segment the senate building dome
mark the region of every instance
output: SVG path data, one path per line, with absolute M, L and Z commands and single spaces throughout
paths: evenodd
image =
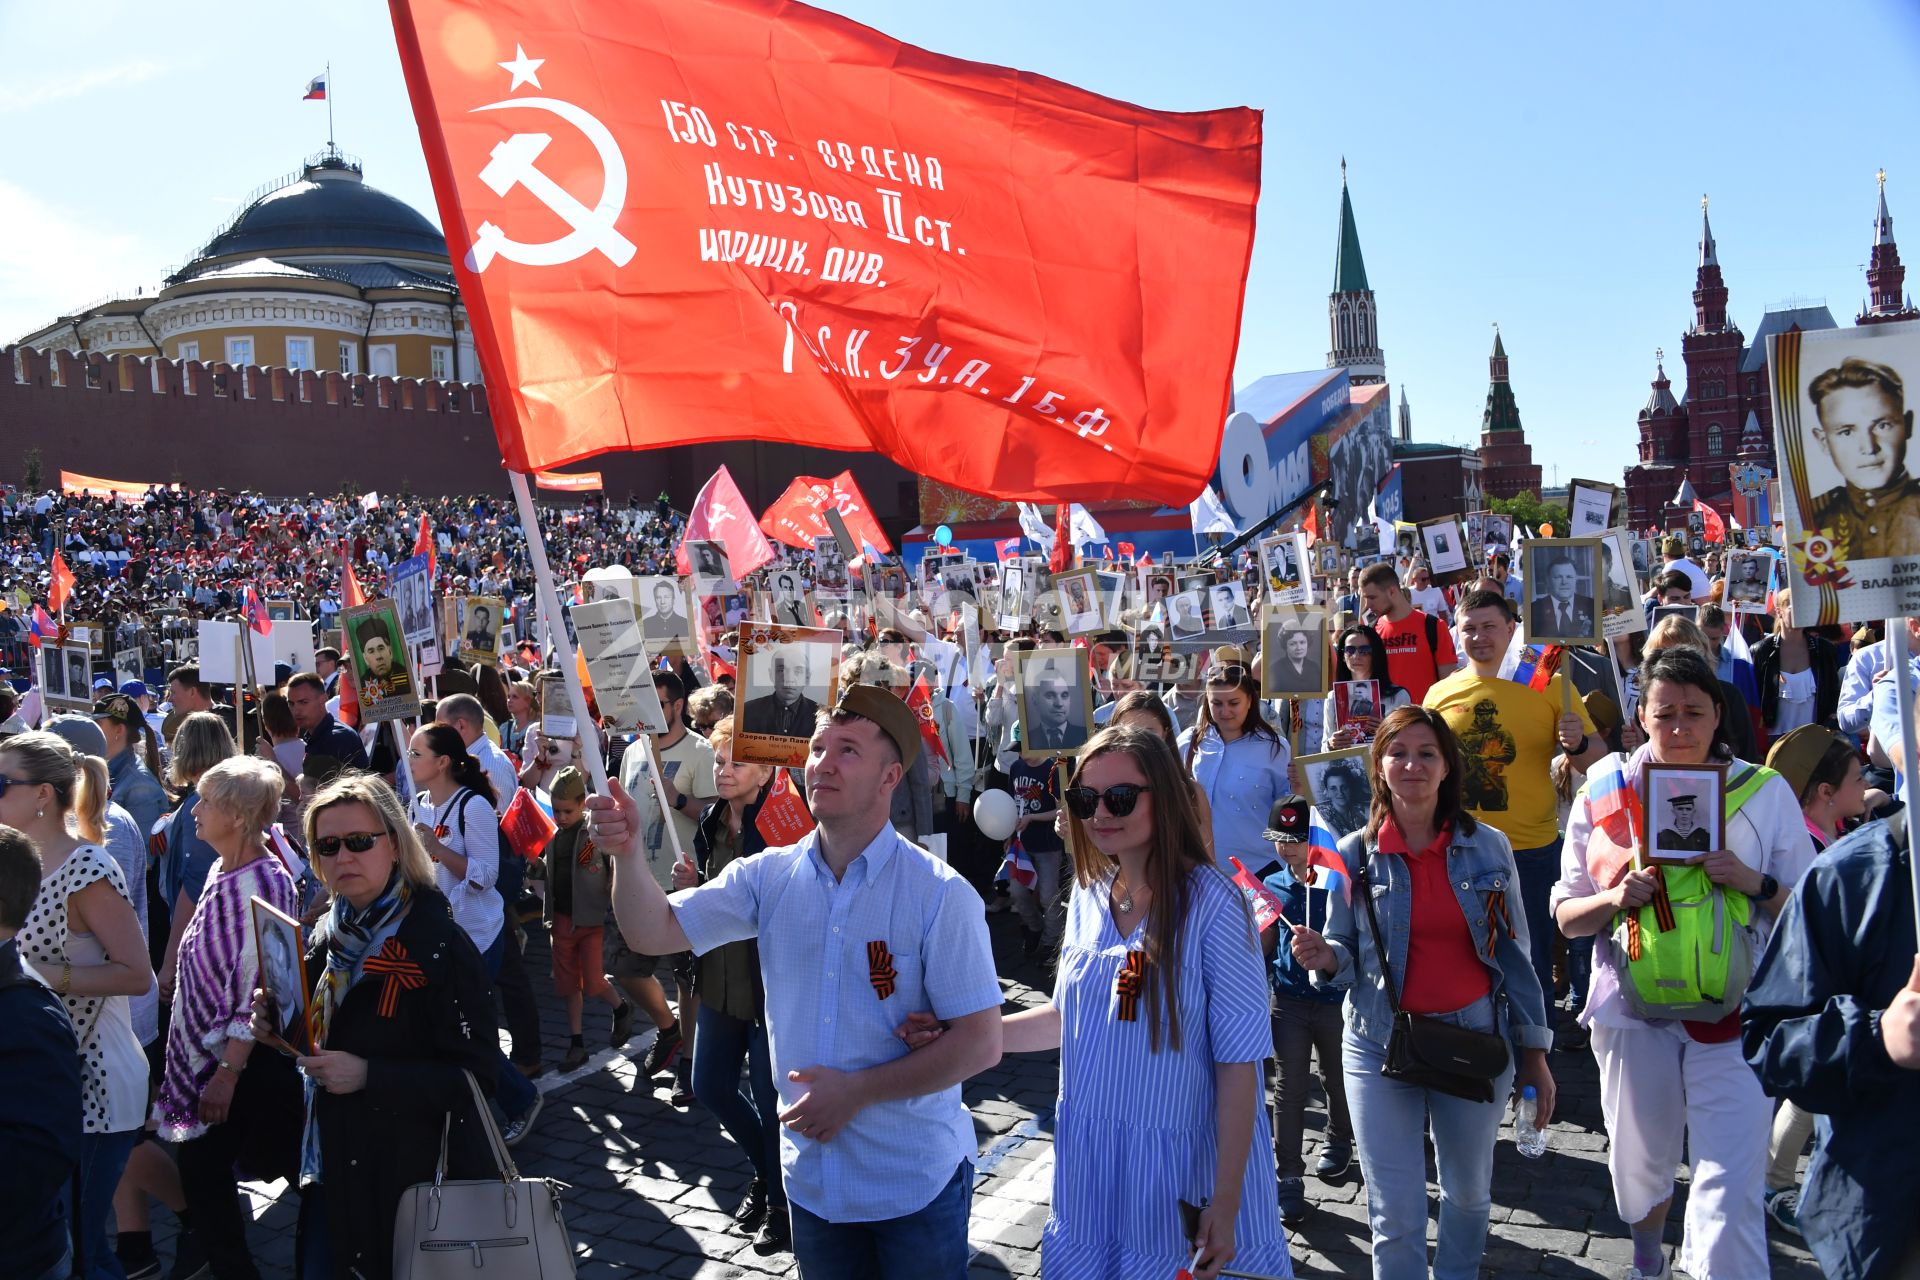
M 471 382 L 482 380 L 443 234 L 420 211 L 366 183 L 360 161 L 332 147 L 307 159 L 299 170 L 263 186 L 181 266 L 166 273 L 160 288 L 100 301 L 22 337 L 23 345 L 108 354 L 163 355 L 171 359 Z

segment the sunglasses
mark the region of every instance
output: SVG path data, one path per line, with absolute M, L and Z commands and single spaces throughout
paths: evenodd
M 386 832 L 356 832 L 338 836 L 317 837 L 313 843 L 313 851 L 319 856 L 329 858 L 336 856 L 343 845 L 350 852 L 357 854 L 367 852 Z
M 1103 792 L 1087 787 L 1070 787 L 1062 794 L 1069 810 L 1076 818 L 1085 821 L 1094 817 L 1098 805 L 1103 801 L 1109 814 L 1117 818 L 1126 817 L 1134 811 L 1140 794 L 1151 789 L 1147 786 L 1134 784 L 1114 784 Z
M 9 787 L 16 785 L 31 786 L 39 785 L 37 781 L 0 775 L 0 796 L 4 796 Z
M 1342 653 L 1349 656 L 1370 656 L 1372 652 L 1371 646 L 1364 643 L 1356 644 L 1342 645 Z

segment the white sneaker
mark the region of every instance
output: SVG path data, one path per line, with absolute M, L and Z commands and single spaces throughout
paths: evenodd
M 1672 1274 L 1669 1260 L 1663 1254 L 1662 1260 L 1658 1270 L 1654 1272 L 1645 1272 L 1638 1268 L 1630 1266 L 1627 1275 L 1627 1280 L 1670 1280 Z
M 544 1094 L 537 1094 L 533 1103 L 521 1116 L 510 1118 L 502 1128 L 502 1135 L 504 1143 L 509 1146 L 516 1145 L 526 1136 L 544 1106 Z

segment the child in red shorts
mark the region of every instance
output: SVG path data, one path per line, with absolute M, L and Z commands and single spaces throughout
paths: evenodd
M 610 1046 L 617 1049 L 630 1038 L 635 1008 L 607 981 L 602 962 L 603 935 L 611 907 L 610 865 L 605 855 L 595 848 L 585 824 L 586 779 L 578 769 L 566 768 L 556 776 L 549 791 L 557 830 L 540 854 L 547 886 L 543 914 L 551 933 L 552 968 L 556 991 L 565 1003 L 570 1037 L 569 1048 L 561 1063 L 562 1072 L 578 1069 L 587 1059 L 583 1035 L 583 1003 L 588 995 L 605 1003 L 613 1010 Z

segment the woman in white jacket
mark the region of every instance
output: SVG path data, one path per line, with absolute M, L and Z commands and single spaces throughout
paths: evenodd
M 1769 1274 L 1763 1196 L 1771 1107 L 1741 1054 L 1737 1011 L 1717 1023 L 1643 1019 L 1632 1012 L 1621 990 L 1622 959 L 1605 935 L 1619 912 L 1643 906 L 1655 896 L 1656 877 L 1619 854 L 1633 843 L 1603 812 L 1598 832 L 1589 794 L 1623 778 L 1627 795 L 1638 795 L 1644 764 L 1727 765 L 1728 814 L 1720 848 L 1700 855 L 1700 866 L 1719 889 L 1751 898 L 1749 938 L 1756 961 L 1777 913 L 1813 859 L 1793 789 L 1780 775 L 1731 758 L 1723 723 L 1726 712 L 1717 675 L 1704 658 L 1690 649 L 1667 649 L 1650 656 L 1640 670 L 1638 719 L 1648 741 L 1639 750 L 1595 764 L 1574 802 L 1552 904 L 1556 924 L 1570 939 L 1597 934 L 1589 999 L 1580 1016 L 1599 1064 L 1603 1110 L 1610 1143 L 1609 1165 L 1619 1215 L 1632 1227 L 1634 1280 L 1664 1280 L 1671 1271 L 1661 1243 L 1678 1163 L 1690 1159 L 1692 1178 L 1679 1265 L 1697 1280 L 1747 1280 Z

